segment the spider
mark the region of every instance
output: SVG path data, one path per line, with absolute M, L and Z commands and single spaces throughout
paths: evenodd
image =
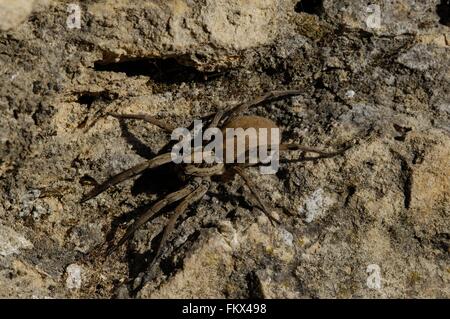
M 237 163 L 225 164 L 221 163 L 211 164 L 202 163 L 194 164 L 175 164 L 180 171 L 184 181 L 184 186 L 180 189 L 167 195 L 155 203 L 129 226 L 124 235 L 114 244 L 110 245 L 105 254 L 109 255 L 133 236 L 136 230 L 142 226 L 161 210 L 174 203 L 179 202 L 165 227 L 160 241 L 149 267 L 150 268 L 160 256 L 163 248 L 175 226 L 177 219 L 187 210 L 189 206 L 201 200 L 208 191 L 213 181 L 211 177 L 219 175 L 227 175 L 233 178 L 236 174 L 240 176 L 256 200 L 263 213 L 268 217 L 272 224 L 280 222 L 271 215 L 271 211 L 261 198 L 257 191 L 254 183 L 245 170 L 245 168 L 259 164 Z M 252 127 L 257 130 L 263 128 L 279 128 L 272 120 L 263 117 L 251 115 L 240 115 L 251 108 L 270 101 L 300 94 L 301 90 L 285 90 L 283 91 L 273 91 L 249 101 L 203 117 L 210 128 L 218 128 L 223 131 L 228 128 L 235 128 L 240 127 L 244 129 Z M 88 201 L 111 187 L 142 173 L 146 170 L 156 168 L 172 161 L 171 152 L 161 152 L 157 156 L 128 169 L 110 178 L 103 183 L 96 186 L 81 199 L 81 203 Z M 279 143 L 279 151 L 300 151 L 304 153 L 314 153 L 319 155 L 309 159 L 331 157 L 343 153 L 347 148 L 332 152 L 328 152 L 318 149 L 307 147 L 293 143 Z M 144 114 L 123 114 L 109 113 L 107 114 L 119 119 L 129 119 L 142 120 L 157 126 L 170 134 L 175 129 L 167 123 L 152 116 Z M 258 146 L 265 141 L 258 140 Z

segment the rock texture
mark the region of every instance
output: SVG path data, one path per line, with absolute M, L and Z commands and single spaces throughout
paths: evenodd
M 212 298 L 295 298 L 450 297 L 450 54 L 449 1 L 396 1 L 274 0 L 83 1 L 77 11 L 71 1 L 0 1 L 0 297 L 52 298 L 67 297 L 124 298 L 199 297 Z M 159 215 L 136 233 L 130 242 L 106 259 L 91 253 L 104 249 L 103 242 L 123 233 L 127 225 L 161 195 L 179 186 L 174 176 L 165 170 L 152 171 L 118 186 L 81 205 L 79 200 L 95 183 L 153 156 L 170 138 L 152 125 L 133 121 L 121 122 L 105 115 L 109 112 L 153 114 L 176 126 L 185 126 L 193 119 L 273 90 L 302 88 L 304 94 L 256 108 L 254 113 L 274 120 L 282 127 L 284 140 L 332 150 L 346 143 L 353 146 L 341 156 L 319 160 L 284 163 L 276 175 L 260 175 L 258 170 L 250 171 L 266 201 L 274 207 L 283 223 L 274 227 L 251 200 L 251 194 L 239 179 L 215 185 L 211 192 L 180 221 L 148 283 L 139 285 L 170 212 Z M 283 155 L 288 159 L 299 158 L 297 153 Z M 80 19 L 80 29 L 71 23 Z
M 25 20 L 26 20 L 32 11 L 33 7 L 33 1 L 27 0 L 10 1 L 6 0 L 2 0 L 0 3 L 0 31 L 6 31 L 12 29 L 18 26 Z

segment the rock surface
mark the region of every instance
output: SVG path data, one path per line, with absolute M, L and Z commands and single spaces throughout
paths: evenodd
M 129 298 L 185 297 L 270 298 L 450 297 L 450 47 L 449 10 L 447 1 L 366 1 L 222 0 L 86 1 L 78 8 L 70 7 L 72 1 L 0 1 L 0 297 L 53 298 L 64 297 Z M 148 271 L 149 260 L 170 213 L 160 215 L 136 232 L 132 240 L 108 258 L 98 256 L 106 240 L 116 237 L 158 197 L 180 186 L 171 173 L 161 169 L 126 182 L 81 205 L 79 200 L 95 183 L 153 156 L 170 138 L 153 125 L 132 121 L 122 122 L 107 116 L 108 112 L 151 114 L 177 126 L 186 126 L 193 119 L 255 97 L 269 90 L 302 89 L 302 94 L 254 109 L 256 114 L 275 120 L 283 130 L 283 140 L 333 150 L 345 144 L 353 146 L 342 155 L 326 159 L 283 163 L 277 175 L 260 175 L 257 169 L 249 171 L 265 201 L 275 209 L 282 223 L 274 227 L 255 205 L 250 192 L 239 179 L 214 185 L 210 193 L 182 218 L 154 270 Z M 152 280 L 140 287 L 140 277 L 151 272 Z M 282 156 L 294 160 L 300 155 L 294 152 Z
M 32 11 L 33 7 L 33 0 L 18 0 L 14 1 L 4 0 L 0 0 L 0 31 L 6 31 L 14 28 L 18 26 L 25 20 L 26 20 Z

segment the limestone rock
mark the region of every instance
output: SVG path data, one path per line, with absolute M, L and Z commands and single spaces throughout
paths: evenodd
M 13 1 L 5 0 L 0 0 L 0 31 L 6 31 L 18 27 L 21 23 L 25 21 L 32 11 L 33 7 L 33 0 L 17 0 Z

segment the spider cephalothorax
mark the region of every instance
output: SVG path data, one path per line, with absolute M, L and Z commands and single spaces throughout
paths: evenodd
M 268 208 L 257 193 L 256 188 L 249 175 L 245 172 L 245 168 L 254 165 L 248 163 L 241 164 L 224 162 L 211 164 L 199 163 L 187 164 L 183 163 L 177 164 L 182 174 L 185 185 L 180 190 L 170 193 L 155 203 L 129 227 L 123 237 L 110 247 L 107 252 L 108 255 L 129 239 L 137 229 L 147 222 L 154 215 L 172 203 L 179 202 L 163 232 L 161 240 L 154 256 L 152 264 L 158 259 L 170 233 L 173 229 L 178 218 L 184 213 L 188 206 L 200 200 L 208 191 L 212 182 L 210 177 L 224 174 L 239 175 L 244 181 L 257 201 L 262 210 L 272 222 L 279 222 L 271 214 Z M 268 129 L 277 128 L 276 124 L 267 118 L 256 116 L 244 116 L 240 114 L 252 107 L 274 99 L 301 94 L 299 90 L 290 90 L 286 91 L 274 91 L 250 101 L 204 117 L 209 127 L 217 128 L 222 131 L 228 128 L 241 128 Z M 110 187 L 150 169 L 166 164 L 172 161 L 171 151 L 157 155 L 153 158 L 135 166 L 112 177 L 103 183 L 95 187 L 80 200 L 84 202 L 98 195 Z M 124 119 L 140 119 L 156 125 L 170 134 L 174 129 L 166 123 L 151 116 L 140 114 L 109 114 L 117 118 Z M 297 150 L 319 154 L 319 157 L 330 157 L 341 153 L 344 151 L 328 152 L 295 144 L 289 144 L 279 143 L 279 151 L 288 151 Z M 267 144 L 268 141 L 259 139 L 257 145 Z

